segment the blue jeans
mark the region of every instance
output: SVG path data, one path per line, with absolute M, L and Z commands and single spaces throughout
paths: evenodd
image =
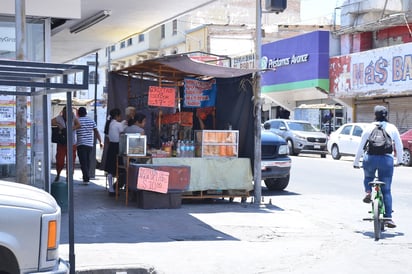
M 365 154 L 363 159 L 364 179 L 364 186 L 366 192 L 371 192 L 371 186 L 367 184 L 373 181 L 377 170 L 378 180 L 383 182 L 386 184 L 381 186 L 385 207 L 385 217 L 392 218 L 392 205 L 391 186 L 394 168 L 394 161 L 392 155 L 371 155 Z

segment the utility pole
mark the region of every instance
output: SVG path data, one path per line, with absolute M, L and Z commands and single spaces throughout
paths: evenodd
M 16 146 L 16 157 L 15 161 L 16 171 L 16 182 L 25 184 L 29 183 L 28 179 L 27 146 L 27 97 L 25 96 L 16 95 L 16 138 L 15 142 Z M 15 0 L 15 6 L 16 52 L 16 60 L 26 60 L 26 20 L 25 16 L 26 12 L 25 4 L 25 0 Z M 16 87 L 17 94 L 26 90 L 26 87 Z
M 256 27 L 255 34 L 256 38 L 255 47 L 255 66 L 257 70 L 255 74 L 254 89 L 254 96 L 255 128 L 255 135 L 254 137 L 255 141 L 254 164 L 254 203 L 259 205 L 261 202 L 261 108 L 262 110 L 261 101 L 261 89 L 260 85 L 261 79 L 261 61 L 260 63 L 261 55 L 261 19 L 262 15 L 261 0 L 256 0 Z

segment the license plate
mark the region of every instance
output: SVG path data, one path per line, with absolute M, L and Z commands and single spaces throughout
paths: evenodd
M 314 145 L 315 150 L 316 149 L 320 149 L 320 145 Z

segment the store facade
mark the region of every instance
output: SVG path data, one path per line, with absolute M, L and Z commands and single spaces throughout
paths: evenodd
M 377 104 L 387 106 L 389 114 L 389 121 L 395 124 L 399 129 L 402 132 L 412 127 L 412 115 L 411 111 L 412 99 L 412 90 L 411 86 L 412 80 L 412 43 L 403 44 L 387 47 L 341 56 L 334 57 L 330 58 L 330 95 L 335 98 L 345 101 L 353 106 L 353 122 L 369 122 L 374 119 L 373 108 Z
M 291 118 L 294 117 L 294 109 L 302 104 L 319 104 L 321 103 L 334 104 L 335 102 L 329 99 L 329 56 L 337 55 L 339 51 L 339 41 L 331 37 L 330 31 L 315 31 L 309 33 L 278 41 L 263 45 L 262 48 L 262 68 L 265 70 L 262 74 L 261 88 L 262 96 L 271 100 L 281 107 L 291 112 Z

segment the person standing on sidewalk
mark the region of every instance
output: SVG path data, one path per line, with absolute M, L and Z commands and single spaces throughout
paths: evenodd
M 89 184 L 90 176 L 90 158 L 93 148 L 95 136 L 99 142 L 101 148 L 104 147 L 98 130 L 95 121 L 87 117 L 87 112 L 85 107 L 79 107 L 78 112 L 79 117 L 78 119 L 81 127 L 76 131 L 77 135 L 77 152 L 79 160 L 82 173 L 83 184 Z
M 107 172 L 107 176 L 109 187 L 109 195 L 114 197 L 115 191 L 113 187 L 113 177 L 117 177 L 116 169 L 116 165 L 119 149 L 120 133 L 122 133 L 127 126 L 126 121 L 122 122 L 121 117 L 121 112 L 119 108 L 115 108 L 110 110 L 110 114 L 107 121 L 106 121 L 104 133 L 108 136 L 109 144 L 107 150 L 107 154 L 105 162 L 105 169 L 103 169 Z
M 57 143 L 56 162 L 56 170 L 57 174 L 55 178 L 54 182 L 58 182 L 60 178 L 60 174 L 63 169 L 65 165 L 65 161 L 67 160 L 67 144 L 61 144 Z M 61 130 L 67 131 L 66 107 L 64 107 L 58 116 L 52 119 L 51 124 L 53 126 L 57 126 Z M 76 153 L 76 130 L 80 128 L 80 124 L 78 120 L 73 114 L 72 130 L 73 128 L 73 148 L 72 146 L 73 154 L 73 172 L 74 170 L 75 161 Z M 67 168 L 67 162 L 66 164 L 66 170 Z
M 136 113 L 135 117 L 128 120 L 128 127 L 125 128 L 124 133 L 140 133 L 141 135 L 145 135 L 144 126 L 145 128 L 146 120 L 146 116 L 142 113 L 138 112 L 140 113 Z

